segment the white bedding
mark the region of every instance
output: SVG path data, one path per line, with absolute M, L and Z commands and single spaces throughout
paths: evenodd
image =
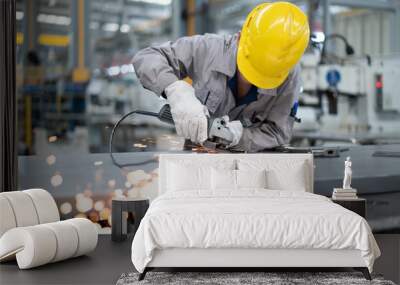
M 141 273 L 151 260 L 155 249 L 176 248 L 254 248 L 325 249 L 359 249 L 367 267 L 372 271 L 374 260 L 381 254 L 367 222 L 360 216 L 332 202 L 328 198 L 318 195 L 304 192 L 254 189 L 238 191 L 213 193 L 208 196 L 206 192 L 189 191 L 166 193 L 154 200 L 142 221 L 134 238 L 132 246 L 132 261 L 136 269 Z

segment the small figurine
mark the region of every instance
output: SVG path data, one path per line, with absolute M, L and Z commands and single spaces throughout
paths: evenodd
M 335 200 L 347 200 L 358 199 L 357 194 L 357 189 L 355 189 L 351 187 L 352 174 L 352 162 L 350 157 L 347 157 L 345 163 L 344 162 L 345 167 L 344 172 L 343 187 L 341 188 L 334 188 L 334 190 L 332 194 L 332 199 Z
M 344 177 L 343 182 L 343 189 L 352 189 L 351 185 L 352 173 L 352 165 L 351 158 L 349 157 L 347 157 L 345 163 Z

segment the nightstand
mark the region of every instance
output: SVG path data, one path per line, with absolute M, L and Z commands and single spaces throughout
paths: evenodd
M 366 217 L 366 199 L 360 198 L 356 198 L 358 199 L 347 199 L 349 200 L 341 199 L 331 199 L 333 202 L 338 204 L 345 208 L 354 212 L 364 218 Z
M 121 199 L 117 198 L 112 200 L 112 215 L 111 219 L 112 225 L 112 241 L 121 241 L 126 240 L 128 234 L 135 234 L 139 225 L 147 210 L 149 206 L 149 199 L 145 198 L 129 198 Z

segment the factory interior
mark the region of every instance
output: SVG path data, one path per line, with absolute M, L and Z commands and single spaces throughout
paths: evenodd
M 167 87 L 156 93 L 164 66 L 184 64 L 179 59 L 188 57 L 189 47 L 179 47 L 180 39 L 192 43 L 191 39 L 226 39 L 238 34 L 241 41 L 256 6 L 280 4 L 276 1 L 237 0 L 2 0 L 1 4 L 0 63 L 1 152 L 0 181 L 0 284 L 320 284 L 400 284 L 400 88 L 396 88 L 400 75 L 400 0 L 286 0 L 305 17 L 309 33 L 304 52 L 298 62 L 300 83 L 290 140 L 256 154 L 251 151 L 236 151 L 213 142 L 211 146 L 191 142 L 160 114 L 170 99 Z M 337 238 L 348 230 L 363 246 L 361 257 L 375 259 L 371 281 L 365 280 L 371 265 L 357 266 L 358 259 L 318 266 L 319 262 L 284 266 L 265 263 L 235 266 L 244 269 L 232 272 L 234 266 L 207 259 L 211 266 L 204 266 L 198 254 L 187 258 L 199 272 L 177 265 L 165 266 L 168 255 L 160 255 L 144 269 L 139 266 L 138 235 L 143 233 L 145 243 L 157 242 L 151 233 L 175 234 L 160 224 L 158 231 L 151 228 L 156 222 L 145 224 L 153 216 L 169 209 L 168 199 L 182 212 L 191 210 L 177 202 L 188 203 L 194 198 L 162 193 L 163 183 L 170 185 L 176 171 L 187 181 L 191 176 L 168 160 L 180 160 L 173 155 L 182 155 L 182 165 L 189 167 L 199 157 L 221 157 L 234 157 L 240 171 L 241 164 L 236 159 L 268 160 L 280 156 L 310 162 L 310 195 L 303 199 L 319 199 L 330 207 L 344 207 L 349 212 L 336 221 L 341 224 L 350 214 L 361 220 L 357 234 L 350 232 L 351 224 L 338 230 Z M 204 106 L 211 92 L 210 102 L 217 91 L 210 89 L 203 103 L 197 93 L 200 77 L 183 74 L 178 81 L 196 88 L 196 95 Z M 78 249 L 61 249 L 73 227 L 77 231 Z M 56 238 L 55 253 L 51 255 L 45 231 L 53 227 Z M 159 67 L 151 57 L 158 50 L 166 65 Z M 52 225 L 36 230 L 42 223 L 41 208 Z M 229 272 L 210 272 L 203 267 L 227 267 Z M 224 74 L 205 66 L 212 76 L 208 83 Z M 224 211 L 230 196 L 211 209 Z M 180 267 L 179 271 L 157 270 L 157 267 Z M 36 222 L 30 220 L 29 208 L 33 204 Z M 198 230 L 206 221 L 197 213 Z M 359 237 L 363 231 L 368 232 L 369 243 Z M 224 259 L 249 259 L 231 254 Z M 352 249 L 343 242 L 336 250 Z M 196 58 L 187 65 L 196 70 Z M 8 206 L 15 220 L 8 221 Z M 171 218 L 170 229 L 179 221 Z M 229 65 L 221 60 L 220 70 Z M 162 48 L 176 45 L 176 51 Z M 6 250 L 10 243 L 14 245 L 12 252 Z M 172 210 L 168 217 L 180 216 Z M 199 208 L 204 217 L 211 214 Z M 172 117 L 177 116 L 170 102 Z M 182 218 L 179 225 L 183 228 L 186 220 Z M 215 112 L 210 107 L 208 119 Z M 275 41 L 283 40 L 284 35 L 278 36 Z M 311 260 L 311 256 L 302 258 L 298 260 Z M 208 174 L 213 178 L 215 168 Z M 161 249 L 161 241 L 154 248 Z M 259 272 L 258 267 L 269 267 Z M 145 82 L 154 82 L 154 88 Z M 365 268 L 360 271 L 347 268 Z

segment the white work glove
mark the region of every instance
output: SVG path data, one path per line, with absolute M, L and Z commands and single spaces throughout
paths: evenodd
M 208 137 L 207 130 L 208 132 L 208 122 L 207 117 L 209 114 L 207 109 L 196 97 L 194 88 L 182 79 L 171 84 L 164 90 L 167 97 L 167 100 L 171 108 L 171 112 L 175 125 L 176 130 L 178 135 L 190 140 L 195 143 L 203 143 Z
M 239 142 L 242 136 L 243 132 L 243 127 L 242 123 L 238 120 L 233 121 L 229 121 L 229 117 L 228 116 L 224 116 L 225 121 L 227 122 L 226 125 L 226 126 L 232 134 L 233 135 L 233 139 L 231 143 L 228 147 L 229 148 L 237 145 Z

